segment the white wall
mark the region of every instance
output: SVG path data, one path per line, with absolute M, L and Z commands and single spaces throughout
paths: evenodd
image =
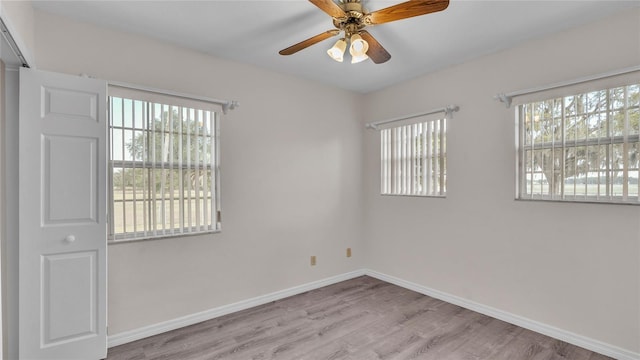
M 117 333 L 364 267 L 363 266 L 636 352 L 640 352 L 640 207 L 630 206 L 521 202 L 514 200 L 514 113 L 491 99 L 495 94 L 640 64 L 639 22 L 635 11 L 461 65 L 363 97 L 310 82 L 225 61 L 155 41 L 86 25 L 36 11 L 36 54 L 40 69 L 99 77 L 220 98 L 238 99 L 242 105 L 222 121 L 222 169 L 223 233 L 216 235 L 109 246 L 109 333 Z M 445 199 L 379 197 L 378 133 L 363 130 L 363 123 L 436 108 L 452 103 L 462 106 L 450 125 L 448 162 L 449 196 Z M 318 267 L 308 267 L 308 255 L 318 255 Z M 354 247 L 354 258 L 343 257 L 346 246 Z M 358 114 L 362 104 L 367 110 L 364 118 Z
M 40 69 L 73 74 L 85 73 L 98 78 L 121 81 L 205 96 L 238 100 L 242 104 L 221 121 L 221 194 L 223 214 L 223 231 L 219 234 L 114 245 L 109 247 L 109 333 L 114 334 L 254 297 L 362 268 L 362 218 L 361 183 L 362 165 L 361 96 L 307 81 L 221 60 L 199 53 L 141 37 L 107 30 L 36 11 L 36 50 Z M 316 255 L 319 263 L 314 268 L 309 265 L 309 255 Z M 345 258 L 346 247 L 353 247 L 354 257 Z
M 495 94 L 534 87 L 640 64 L 640 12 L 633 11 L 460 65 L 371 94 L 366 97 L 367 122 L 381 120 L 455 104 L 461 107 L 448 126 L 447 161 L 448 194 L 446 199 L 386 197 L 379 196 L 379 133 L 372 131 L 365 133 L 365 224 L 366 264 L 374 270 L 553 326 L 640 354 L 640 206 L 600 205 L 515 201 L 515 111 L 492 99 Z

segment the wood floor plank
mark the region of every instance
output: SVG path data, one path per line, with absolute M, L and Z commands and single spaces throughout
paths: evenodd
M 551 350 L 542 346 L 537 342 L 531 340 L 524 337 L 515 337 L 500 350 L 491 355 L 491 358 L 498 360 L 518 359 L 529 360 L 550 360 L 553 354 Z
M 109 349 L 107 360 L 263 360 L 267 359 L 344 360 L 416 359 L 431 360 L 606 360 L 610 358 L 469 310 L 366 276 L 362 276 L 284 299 Z
M 481 331 L 476 331 L 465 345 L 446 355 L 442 360 L 475 359 L 490 359 L 492 353 L 502 351 L 505 345 L 509 343 L 512 339 L 518 335 L 523 329 L 511 324 L 496 319 L 492 319 Z
M 457 350 L 461 346 L 468 341 L 471 336 L 484 325 L 478 320 L 484 320 L 485 316 L 465 309 L 451 317 L 450 321 L 437 328 L 422 334 L 424 340 L 415 346 L 409 348 L 400 353 L 398 358 L 407 359 L 427 359 L 440 360 L 445 357 L 450 353 Z

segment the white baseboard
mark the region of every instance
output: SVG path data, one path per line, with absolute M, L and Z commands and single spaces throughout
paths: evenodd
M 357 277 L 365 274 L 364 269 L 351 272 L 331 277 L 294 287 L 264 295 L 230 304 L 178 318 L 155 324 L 123 332 L 108 336 L 108 347 L 113 347 L 187 326 L 239 311 L 247 309 L 298 294 Z
M 640 354 L 636 353 L 555 327 L 497 309 L 472 301 L 417 284 L 398 278 L 371 270 L 365 269 L 364 274 L 392 284 L 430 296 L 497 319 L 555 338 L 586 349 L 620 360 L 640 360 Z
M 572 344 L 620 360 L 640 360 L 640 354 L 545 324 L 459 297 L 369 269 L 362 269 L 283 290 L 186 316 L 128 331 L 108 336 L 108 347 L 113 347 L 187 326 L 239 311 L 271 302 L 360 276 L 366 275 L 448 302 L 465 308 Z

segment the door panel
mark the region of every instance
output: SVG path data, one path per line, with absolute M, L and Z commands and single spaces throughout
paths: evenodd
M 44 334 L 42 343 L 45 347 L 55 345 L 61 342 L 68 342 L 96 335 L 97 315 L 96 311 L 97 307 L 97 251 L 66 254 L 48 255 L 42 256 L 43 300 L 43 313 L 42 317 Z M 83 289 L 84 293 L 80 293 L 77 289 Z M 73 298 L 67 294 L 74 294 Z
M 75 359 L 92 360 L 106 357 L 106 179 L 106 140 L 107 134 L 106 111 L 106 82 L 98 80 L 32 70 L 22 68 L 20 73 L 19 174 L 19 359 Z
M 59 136 L 43 136 L 44 142 L 43 147 L 48 155 L 44 158 L 42 184 L 45 189 L 45 194 L 42 207 L 44 224 L 68 224 L 86 222 L 96 222 L 97 203 L 96 180 L 98 155 L 97 150 L 98 138 Z
M 67 89 L 54 88 L 43 86 L 42 90 L 44 93 L 41 99 L 43 107 L 43 118 L 54 120 L 58 118 L 65 120 L 75 116 L 78 120 L 88 120 L 98 122 L 98 110 L 97 106 L 98 102 L 97 94 L 89 92 L 78 91 Z

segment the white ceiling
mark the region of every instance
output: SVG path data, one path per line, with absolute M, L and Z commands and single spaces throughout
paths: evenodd
M 332 38 L 289 56 L 280 56 L 277 51 L 332 28 L 331 18 L 307 0 L 166 1 L 118 1 L 112 0 L 64 1 L 48 0 L 33 2 L 37 9 L 120 30 L 150 36 L 223 58 L 314 80 L 346 89 L 364 93 L 376 90 L 486 54 L 514 46 L 523 41 L 571 28 L 634 7 L 640 7 L 640 1 L 593 0 L 545 1 L 518 0 L 502 1 L 472 0 L 451 0 L 449 7 L 441 12 L 367 28 L 393 57 L 386 63 L 378 65 L 369 60 L 360 64 L 338 63 L 328 57 L 325 52 L 338 39 Z M 373 11 L 398 3 L 403 0 L 362 0 L 367 11 Z

